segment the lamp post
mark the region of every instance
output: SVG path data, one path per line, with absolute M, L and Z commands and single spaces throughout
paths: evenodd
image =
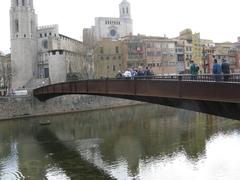
M 204 74 L 206 74 L 206 65 L 207 67 L 206 60 L 206 52 L 205 45 L 203 45 L 202 50 L 202 56 L 203 66 Z

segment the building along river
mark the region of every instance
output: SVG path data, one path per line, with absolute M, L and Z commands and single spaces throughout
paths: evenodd
M 30 180 L 38 180 L 47 179 L 52 180 L 59 179 L 63 180 L 94 179 L 116 179 L 125 180 L 129 179 L 150 180 L 160 179 L 167 180 L 171 180 L 236 179 L 240 179 L 240 158 L 239 154 L 240 150 L 240 122 L 199 113 L 150 104 L 145 104 L 135 106 L 109 109 L 50 116 L 18 119 L 16 120 L 0 121 L 0 179 L 7 180 L 23 179 Z

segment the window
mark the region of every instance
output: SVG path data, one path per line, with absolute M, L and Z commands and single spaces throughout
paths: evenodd
M 116 53 L 119 53 L 119 47 L 117 46 L 115 47 Z
M 35 32 L 34 31 L 34 22 L 35 21 L 31 20 L 31 33 Z
M 16 0 L 16 6 L 19 6 L 18 0 Z
M 26 38 L 26 34 L 24 34 L 24 38 Z
M 100 53 L 103 54 L 104 52 L 103 47 L 100 47 Z
M 43 40 L 42 43 L 43 48 L 48 49 L 48 41 L 47 40 Z
M 123 7 L 122 12 L 123 10 L 123 14 L 125 14 L 125 9 Z
M 40 38 L 42 38 L 42 34 L 40 34 Z
M 110 34 L 112 37 L 116 36 L 117 33 L 115 29 L 111 29 L 113 30 L 110 30 Z
M 49 68 L 44 68 L 44 78 L 49 78 Z
M 15 32 L 18 33 L 19 31 L 19 21 L 17 20 L 15 20 Z
M 44 36 L 47 37 L 47 33 L 45 33 Z
M 129 13 L 128 8 L 127 6 L 126 11 L 127 15 Z
M 114 64 L 113 67 L 113 71 L 116 71 L 116 68 Z
M 22 0 L 22 6 L 25 6 L 25 0 Z

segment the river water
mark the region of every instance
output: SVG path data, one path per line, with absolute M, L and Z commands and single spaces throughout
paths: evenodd
M 90 179 L 94 180 L 105 179 L 115 179 L 126 180 L 130 179 L 149 180 L 234 180 L 240 179 L 240 130 L 240 122 L 199 113 L 150 104 L 120 108 L 85 112 L 43 117 L 4 121 L 0 122 L 0 180 L 13 180 L 17 179 L 36 180 L 48 179 L 51 180 Z

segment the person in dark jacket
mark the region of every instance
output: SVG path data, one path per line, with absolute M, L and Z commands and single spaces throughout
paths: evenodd
M 214 77 L 215 81 L 220 81 L 221 79 L 221 73 L 222 69 L 221 71 L 221 66 L 222 65 L 218 64 L 217 59 L 214 59 L 213 70 L 212 70 Z
M 224 59 L 222 59 L 222 63 L 221 68 L 223 74 L 224 80 L 224 81 L 228 81 L 230 76 L 229 73 L 230 75 L 230 67 L 228 62 Z

